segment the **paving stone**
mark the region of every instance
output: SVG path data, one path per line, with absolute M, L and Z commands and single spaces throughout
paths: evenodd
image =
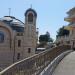
M 58 65 L 53 73 L 53 75 L 75 75 L 75 52 L 72 52 L 64 58 Z

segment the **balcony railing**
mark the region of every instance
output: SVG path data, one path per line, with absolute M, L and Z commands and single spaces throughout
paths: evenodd
M 13 64 L 2 71 L 1 70 L 0 75 L 39 75 L 43 70 L 43 69 L 51 63 L 51 61 L 63 52 L 70 50 L 72 48 L 68 45 L 64 45 L 56 47 L 55 47 L 51 49 L 47 49 L 47 50 L 41 53 L 37 54 L 33 56 L 20 61 Z

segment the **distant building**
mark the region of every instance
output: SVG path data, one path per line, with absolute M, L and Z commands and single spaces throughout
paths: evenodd
M 36 11 L 31 8 L 29 8 L 25 13 L 25 23 L 24 23 L 18 19 L 14 18 L 16 17 L 10 16 L 4 16 L 4 17 L 0 19 L 0 67 L 6 67 L 11 64 L 15 62 L 23 59 L 27 57 L 31 56 L 35 54 L 36 45 L 38 36 L 37 34 L 36 27 L 36 23 L 37 15 Z
M 71 9 L 67 12 L 68 16 L 68 17 L 64 19 L 66 21 L 70 23 L 65 27 L 65 28 L 70 31 L 69 35 L 67 36 L 63 36 L 59 37 L 56 39 L 56 43 L 63 44 L 68 44 L 72 46 L 74 49 L 75 47 L 75 7 Z

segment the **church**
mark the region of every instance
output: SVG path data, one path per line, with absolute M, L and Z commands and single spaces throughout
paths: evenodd
M 25 17 L 25 21 L 24 23 L 18 19 L 12 16 L 5 16 L 2 18 L 0 18 L 0 67 L 3 67 L 4 68 L 8 66 L 13 63 L 23 59 L 31 56 L 35 54 L 35 52 L 38 36 L 37 38 L 38 34 L 36 30 L 36 24 L 37 14 L 35 10 L 31 8 L 30 8 L 28 9 L 27 9 L 24 15 Z

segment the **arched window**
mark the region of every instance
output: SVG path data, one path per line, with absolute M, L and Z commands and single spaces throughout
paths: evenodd
M 21 47 L 21 40 L 18 40 L 18 47 Z
M 28 53 L 31 53 L 31 48 L 28 48 Z
M 33 22 L 33 15 L 34 14 L 30 13 L 28 15 L 28 22 L 31 23 Z
M 4 33 L 0 31 L 0 43 L 4 42 Z
M 17 54 L 17 58 L 19 61 L 20 57 L 20 53 Z

